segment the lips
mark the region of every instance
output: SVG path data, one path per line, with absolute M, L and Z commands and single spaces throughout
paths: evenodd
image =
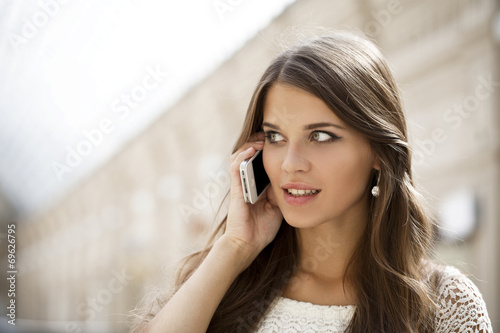
M 286 183 L 281 186 L 283 190 L 284 199 L 289 205 L 298 206 L 306 204 L 312 201 L 317 197 L 321 190 L 310 185 L 302 183 Z M 312 191 L 316 191 L 316 193 L 297 196 L 292 195 L 287 191 L 290 189 L 294 189 L 294 191 L 299 193 L 303 192 L 307 190 Z
M 294 183 L 290 182 L 282 185 L 281 188 L 286 189 L 309 190 L 320 190 L 320 189 L 304 183 Z

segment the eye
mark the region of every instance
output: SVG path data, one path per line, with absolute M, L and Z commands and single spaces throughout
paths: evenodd
M 278 132 L 272 131 L 264 131 L 266 140 L 271 144 L 275 144 L 277 143 L 276 138 L 281 136 Z
M 319 143 L 325 143 L 332 142 L 341 138 L 331 133 L 323 131 L 314 131 L 311 136 L 312 136 L 313 140 L 318 142 Z

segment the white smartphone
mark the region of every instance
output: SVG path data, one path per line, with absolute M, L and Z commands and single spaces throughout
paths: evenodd
M 242 162 L 240 166 L 240 174 L 245 202 L 248 203 L 254 204 L 259 198 L 269 185 L 270 181 L 265 170 L 263 165 L 262 154 L 261 155 L 262 150 L 257 150 L 255 154 L 250 158 Z

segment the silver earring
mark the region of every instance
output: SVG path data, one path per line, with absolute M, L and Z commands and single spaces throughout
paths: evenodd
M 379 190 L 380 192 L 379 188 L 380 174 L 381 172 L 379 171 L 377 179 L 377 185 L 372 188 L 371 192 L 374 197 L 378 197 L 379 195 Z

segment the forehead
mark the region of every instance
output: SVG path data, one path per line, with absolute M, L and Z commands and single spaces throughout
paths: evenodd
M 323 100 L 308 92 L 299 88 L 287 85 L 279 84 L 274 84 L 269 90 L 265 99 L 264 108 L 263 121 L 272 123 L 281 126 L 290 126 L 328 121 L 336 123 L 340 125 L 345 125 L 337 115 L 325 104 Z

